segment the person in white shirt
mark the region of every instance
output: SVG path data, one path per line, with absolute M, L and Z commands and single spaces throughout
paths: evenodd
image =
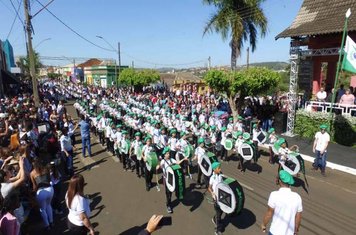
M 221 140 L 220 142 L 222 146 L 220 154 L 221 158 L 221 160 L 225 162 L 225 161 L 229 160 L 227 159 L 228 157 L 228 151 L 225 149 L 224 144 L 225 146 L 225 142 L 227 138 L 228 132 L 227 134 L 227 129 L 224 125 L 221 129 Z
M 240 131 L 239 130 L 236 134 L 237 140 L 236 138 L 235 145 L 235 150 L 238 156 L 239 161 L 237 169 L 238 168 L 241 172 L 245 172 L 246 168 L 245 170 L 244 163 L 244 159 L 241 155 L 239 151 L 240 146 L 244 143 L 243 135 L 241 134 L 244 134 Z
M 121 164 L 122 162 L 122 156 L 120 152 L 120 145 L 122 137 L 122 131 L 121 129 L 122 125 L 120 124 L 119 123 L 116 127 L 117 130 L 115 134 L 115 140 L 116 140 L 114 144 L 114 149 L 117 157 L 120 161 Z
M 177 161 L 173 158 L 170 158 L 170 149 L 169 147 L 165 147 L 162 152 L 162 154 L 164 157 L 160 162 L 160 163 L 161 164 L 157 165 L 156 170 L 162 169 L 164 180 L 167 176 L 167 171 L 166 173 L 167 168 L 175 164 L 180 164 L 184 161 L 188 160 L 189 159 L 185 158 L 179 161 Z M 171 202 L 172 192 L 169 191 L 166 184 L 165 183 L 166 200 L 167 212 L 169 213 L 173 213 L 172 206 Z
M 278 139 L 277 134 L 276 136 L 275 130 L 274 128 L 270 128 L 268 132 L 268 136 L 269 152 L 269 163 L 272 164 L 274 163 L 274 158 L 273 160 L 274 154 L 272 148 L 274 144 Z
M 272 219 L 271 225 L 269 230 L 269 234 L 276 235 L 297 235 L 298 233 L 301 221 L 303 208 L 302 205 L 302 200 L 300 196 L 296 193 L 291 191 L 290 186 L 294 184 L 294 178 L 287 172 L 282 169 L 279 173 L 279 179 L 280 189 L 271 193 L 268 200 L 268 208 L 263 220 L 261 227 L 262 231 L 266 233 L 266 227 L 271 219 Z
M 171 158 L 175 158 L 175 156 L 177 152 L 176 146 L 178 141 L 177 137 L 176 136 L 177 131 L 174 129 L 173 128 L 170 132 L 171 136 L 168 140 L 168 143 L 167 143 L 170 148 L 170 156 Z
M 318 91 L 316 95 L 317 101 L 323 102 L 323 100 L 324 102 L 327 96 L 327 94 L 324 90 L 324 87 L 322 87 L 321 86 L 320 91 Z
M 94 235 L 95 231 L 91 223 L 89 218 L 91 213 L 90 209 L 89 200 L 84 197 L 84 179 L 82 175 L 78 174 L 73 176 L 69 181 L 68 190 L 65 197 L 65 201 L 68 209 L 69 209 L 68 220 L 68 228 L 71 234 L 87 234 L 88 230 L 90 235 Z
M 146 144 L 143 146 L 142 151 L 143 157 L 143 161 L 146 162 L 146 157 L 147 157 L 149 153 L 154 151 L 154 149 L 152 145 L 152 140 L 150 137 L 146 137 L 144 141 Z M 145 168 L 145 177 L 146 187 L 146 191 L 149 191 L 152 186 L 152 181 L 153 173 L 148 170 L 146 166 Z
M 201 159 L 206 152 L 205 148 L 204 147 L 204 138 L 200 138 L 197 140 L 197 144 L 198 146 L 195 150 L 194 158 L 191 160 L 193 161 L 197 160 L 198 163 L 199 161 L 200 163 Z M 203 175 L 203 179 L 205 187 L 208 188 L 209 184 L 209 178 L 206 176 L 202 174 L 202 172 L 200 168 L 200 166 L 198 166 L 198 172 L 197 183 L 196 187 L 199 188 L 201 188 L 202 184 L 201 179 L 202 175 Z
M 63 159 L 65 159 L 66 165 L 66 173 L 70 176 L 72 176 L 74 174 L 73 165 L 73 148 L 71 139 L 68 134 L 68 128 L 63 128 L 62 133 L 62 135 L 59 140 L 61 148 L 62 154 Z
M 320 125 L 320 131 L 315 134 L 315 138 L 313 146 L 313 151 L 316 155 L 316 157 L 313 164 L 313 169 L 317 171 L 319 167 L 322 175 L 325 176 L 326 161 L 327 155 L 327 148 L 330 141 L 330 136 L 327 132 L 326 129 L 329 127 L 325 124 Z
M 143 146 L 141 140 L 141 134 L 140 132 L 136 132 L 135 135 L 135 140 L 131 143 L 130 150 L 130 157 L 134 162 L 137 177 L 139 178 L 144 175 L 144 166 L 142 158 L 142 148 Z
M 208 191 L 210 192 L 212 197 L 214 201 L 215 216 L 212 218 L 212 222 L 216 225 L 215 235 L 220 235 L 223 231 L 223 225 L 221 221 L 222 211 L 220 207 L 217 202 L 218 198 L 218 193 L 216 187 L 219 183 L 223 181 L 223 179 L 221 173 L 221 163 L 215 161 L 212 165 L 213 173 L 210 178 Z

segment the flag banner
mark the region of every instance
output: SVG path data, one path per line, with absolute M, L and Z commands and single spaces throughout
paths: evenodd
M 345 52 L 342 64 L 342 69 L 349 72 L 356 73 L 356 44 L 348 35 L 347 37 L 345 47 Z

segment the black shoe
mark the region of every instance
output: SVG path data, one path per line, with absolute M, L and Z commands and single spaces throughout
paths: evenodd
M 150 188 L 148 187 L 146 187 L 146 191 L 150 191 Z
M 169 214 L 173 213 L 173 211 L 171 207 L 169 206 L 167 206 L 167 211 Z
M 199 189 L 202 187 L 201 184 L 196 184 L 196 186 L 195 187 Z

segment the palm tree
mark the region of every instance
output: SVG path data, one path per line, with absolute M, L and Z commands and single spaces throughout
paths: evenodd
M 27 56 L 21 56 L 17 62 L 16 63 L 17 65 L 21 70 L 24 75 L 29 77 L 30 75 L 29 61 L 29 57 Z M 40 68 L 43 67 L 43 66 L 40 60 L 40 56 L 39 53 L 36 52 L 34 53 L 35 57 L 35 70 L 37 75 L 38 73 Z
M 253 52 L 256 48 L 258 32 L 259 30 L 261 37 L 265 37 L 267 30 L 267 19 L 261 7 L 261 3 L 265 0 L 202 0 L 206 4 L 216 6 L 217 11 L 211 16 L 204 29 L 203 35 L 214 32 L 221 34 L 224 41 L 230 38 L 231 56 L 231 69 L 236 70 L 236 59 L 240 56 L 242 47 L 246 41 L 248 41 Z

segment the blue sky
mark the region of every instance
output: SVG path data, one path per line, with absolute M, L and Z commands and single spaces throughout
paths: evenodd
M 136 67 L 162 67 L 173 64 L 176 68 L 180 64 L 201 61 L 201 62 L 183 67 L 202 66 L 207 65 L 207 58 L 211 56 L 213 65 L 230 65 L 230 50 L 228 41 L 224 42 L 218 34 L 209 34 L 203 37 L 203 28 L 210 15 L 214 12 L 214 8 L 202 4 L 202 0 L 127 0 L 56 0 L 48 7 L 52 12 L 71 27 L 88 39 L 103 47 L 110 48 L 104 41 L 95 36 L 99 35 L 103 37 L 114 46 L 120 41 L 122 53 L 121 57 L 123 65 L 130 65 L 133 60 Z M 36 49 L 42 56 L 49 56 L 117 58 L 115 52 L 106 51 L 91 45 L 80 38 L 65 27 L 46 11 L 43 11 L 32 20 L 35 33 L 33 40 L 34 47 L 47 37 L 52 39 L 43 42 Z M 289 39 L 280 39 L 276 42 L 274 37 L 280 32 L 290 25 L 302 4 L 302 0 L 266 0 L 263 7 L 269 22 L 267 37 L 259 39 L 256 51 L 250 55 L 250 62 L 277 61 L 287 61 L 289 57 Z M 15 15 L 9 0 L 0 0 L 0 39 L 6 39 Z M 24 55 L 26 50 L 23 30 L 20 21 L 16 20 L 14 28 L 9 37 L 16 55 Z M 31 0 L 33 14 L 41 8 L 37 0 Z M 244 49 L 238 64 L 246 64 L 246 54 Z M 67 61 L 44 61 L 48 64 L 60 64 L 67 63 Z M 19 13 L 22 19 L 24 18 L 23 7 L 22 5 Z M 16 8 L 21 0 L 12 0 Z M 38 0 L 44 4 L 50 0 Z

